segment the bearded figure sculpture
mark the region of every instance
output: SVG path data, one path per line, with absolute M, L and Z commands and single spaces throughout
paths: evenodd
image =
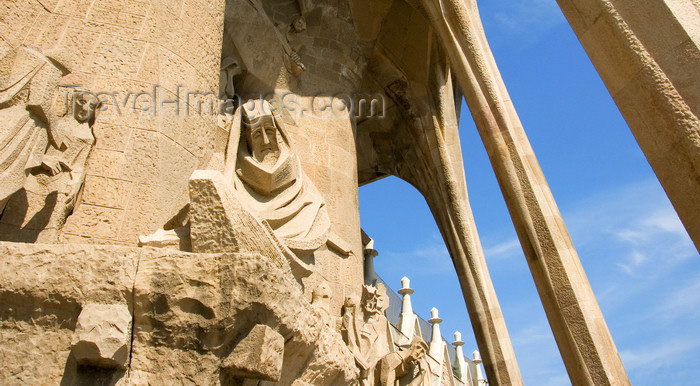
M 337 249 L 337 241 L 329 240 L 331 225 L 325 202 L 317 188 L 303 172 L 292 142 L 285 126 L 295 124 L 285 109 L 272 107 L 268 101 L 255 100 L 238 107 L 233 115 L 224 157 L 223 173 L 212 169 L 202 172 L 219 174 L 224 185 L 216 188 L 228 190 L 237 203 L 228 206 L 232 211 L 226 221 L 236 234 L 231 248 L 239 248 L 239 243 L 251 246 L 253 251 L 258 252 L 270 246 L 291 263 L 297 279 L 308 276 L 313 272 L 311 264 L 313 252 L 326 244 Z M 190 239 L 206 239 L 209 235 L 203 235 L 201 229 L 212 229 L 214 235 L 220 232 L 215 230 L 220 224 L 192 225 L 191 221 L 208 223 L 211 219 L 205 214 L 199 217 L 191 215 L 192 201 L 170 224 L 150 235 L 140 237 L 139 246 L 174 247 L 189 250 Z M 264 247 L 251 240 L 266 239 Z M 251 215 L 256 220 L 246 220 L 242 226 L 240 220 Z M 201 251 L 194 243 L 191 248 Z M 197 225 L 201 231 L 193 230 Z M 207 204 L 201 208 L 208 208 Z
M 227 151 L 226 171 L 240 200 L 255 216 L 269 224 L 275 235 L 291 250 L 298 254 L 313 252 L 327 242 L 330 229 L 330 222 L 324 200 L 318 190 L 301 169 L 300 161 L 295 152 L 293 144 L 285 128 L 292 120 L 283 109 L 275 109 L 266 100 L 255 100 L 244 104 L 239 108 L 234 121 Z M 240 133 L 237 139 L 237 123 L 240 122 Z
M 384 312 L 388 305 L 388 300 L 386 296 L 386 288 L 380 283 L 378 286 L 363 285 L 362 299 L 361 304 L 355 296 L 346 298 L 341 321 L 341 332 L 346 343 L 353 353 L 357 365 L 361 371 L 361 385 L 373 385 L 376 377 L 378 362 L 392 351 L 393 346 L 389 324 Z

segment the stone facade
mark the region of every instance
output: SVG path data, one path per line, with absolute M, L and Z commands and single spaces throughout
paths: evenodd
M 0 293 L 1 383 L 153 383 L 322 385 L 345 384 L 483 385 L 478 352 L 473 361 L 464 358 L 458 334 L 452 351 L 441 337 L 439 311 L 433 310 L 429 345 L 411 308 L 409 281 L 402 282 L 402 311 L 395 321 L 388 316 L 381 281 L 372 270 L 373 242 L 360 228 L 357 187 L 393 174 L 419 189 L 433 212 L 455 266 L 488 379 L 493 384 L 523 384 L 469 205 L 458 133 L 460 100 L 464 96 L 486 147 L 572 382 L 579 384 L 628 384 L 626 373 L 556 205 L 489 50 L 475 0 L 102 0 L 5 0 L 0 6 Z M 558 0 L 603 77 L 694 240 L 698 245 L 698 185 L 697 4 L 691 1 L 652 0 L 640 8 L 628 1 Z M 663 29 L 651 28 L 650 18 L 662 21 Z

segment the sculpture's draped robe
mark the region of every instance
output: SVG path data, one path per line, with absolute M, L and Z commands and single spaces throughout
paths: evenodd
M 239 147 L 239 153 L 236 168 L 236 174 L 238 178 L 234 179 L 234 186 L 240 197 L 254 215 L 268 223 L 276 235 L 290 249 L 298 251 L 313 251 L 325 244 L 328 238 L 330 223 L 325 203 L 319 191 L 301 169 L 300 161 L 289 145 L 285 143 L 281 144 L 281 153 L 276 163 L 268 168 L 253 159 L 243 141 L 243 145 Z M 283 139 L 287 140 L 286 134 L 280 129 Z
M 0 59 L 0 67 L 11 67 L 6 78 L 0 80 L 0 108 L 5 119 L 0 120 L 0 209 L 10 196 L 22 188 L 26 178 L 32 168 L 39 166 L 49 143 L 46 114 L 47 110 L 45 94 L 52 91 L 61 74 L 57 68 L 43 59 L 39 53 L 23 48 L 15 48 Z

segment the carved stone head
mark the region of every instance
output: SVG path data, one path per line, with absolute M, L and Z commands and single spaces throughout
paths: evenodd
M 273 116 L 270 110 L 269 103 L 265 101 L 261 101 L 254 104 L 253 108 L 244 104 L 243 115 L 243 130 L 249 151 L 254 160 L 261 164 L 269 166 L 275 164 L 280 155 L 280 150 L 278 140 L 278 130 Z
M 423 339 L 417 337 L 412 340 L 409 350 L 409 354 L 407 358 L 407 362 L 420 362 L 426 354 L 428 350 L 428 346 Z
M 292 22 L 293 31 L 296 32 L 302 32 L 306 30 L 306 22 L 303 16 L 297 16 Z
M 374 286 L 368 285 L 363 286 L 363 291 L 362 304 L 365 314 L 370 315 L 377 315 L 382 313 L 385 307 L 382 290 L 384 288 L 379 288 Z
M 74 118 L 79 122 L 93 124 L 97 109 L 100 107 L 100 102 L 93 94 L 85 92 L 76 92 L 74 94 L 72 108 Z
M 319 284 L 313 291 L 312 296 L 312 301 L 311 303 L 321 308 L 330 313 L 330 302 L 331 290 L 328 284 L 324 281 Z
M 283 114 L 278 110 L 274 110 L 268 101 L 258 99 L 249 101 L 241 105 L 236 114 L 240 114 L 240 136 L 238 140 L 238 149 L 236 165 L 236 172 L 239 178 L 257 194 L 266 197 L 273 195 L 292 185 L 298 176 L 299 162 L 293 150 L 292 144 L 285 130 L 285 124 L 283 120 L 278 120 L 278 114 Z

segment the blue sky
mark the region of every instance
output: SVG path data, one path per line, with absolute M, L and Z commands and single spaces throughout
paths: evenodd
M 554 0 L 479 1 L 486 33 L 504 79 L 563 216 L 631 380 L 634 385 L 688 385 L 700 377 L 700 258 L 620 113 Z M 565 385 L 570 384 L 493 172 L 468 110 L 463 106 L 460 130 L 469 196 L 491 274 L 526 385 Z M 440 310 L 443 334 L 451 343 L 454 330 L 462 331 L 466 353 L 477 348 L 454 270 L 429 209 L 421 195 L 409 185 L 393 177 L 360 188 L 361 222 L 366 232 L 375 239 L 375 247 L 380 253 L 375 262 L 378 273 L 396 290 L 403 275 L 412 279 L 414 310 L 426 318 L 432 306 Z

